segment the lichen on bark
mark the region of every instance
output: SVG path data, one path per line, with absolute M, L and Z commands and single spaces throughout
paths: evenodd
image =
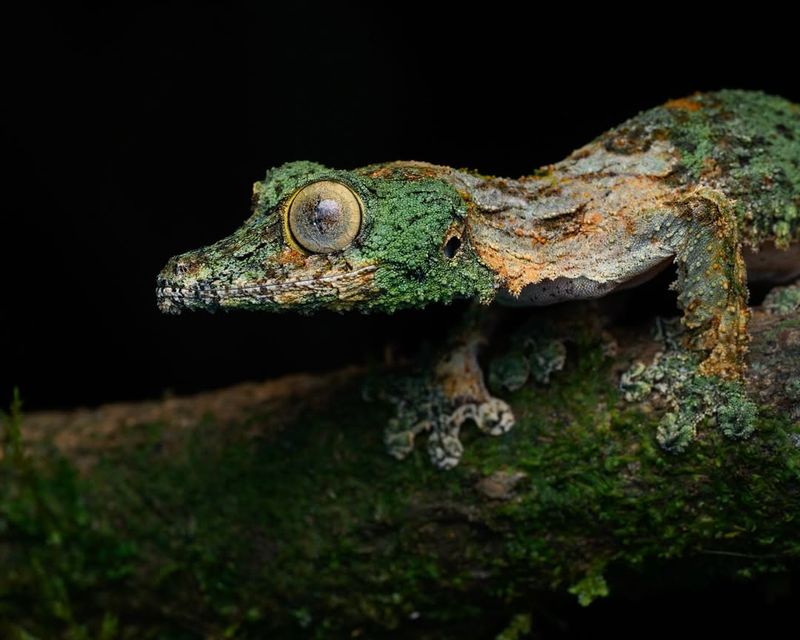
M 525 621 L 525 606 L 547 593 L 572 593 L 586 603 L 616 589 L 621 570 L 639 572 L 683 559 L 700 575 L 752 576 L 786 569 L 800 558 L 797 513 L 800 506 L 800 395 L 795 387 L 800 359 L 800 319 L 795 311 L 754 313 L 748 391 L 759 406 L 758 428 L 747 440 L 731 441 L 709 424 L 699 424 L 697 438 L 680 456 L 663 452 L 655 437 L 664 406 L 626 402 L 618 388 L 619 375 L 635 360 L 648 360 L 657 347 L 646 328 L 602 326 L 594 305 L 563 310 L 571 323 L 564 367 L 550 371 L 548 386 L 530 383 L 506 395 L 519 417 L 515 430 L 498 439 L 464 433 L 470 442 L 461 465 L 446 474 L 430 467 L 423 450 L 401 463 L 384 454 L 381 431 L 391 411 L 380 403 L 365 403 L 360 392 L 365 372 L 352 371 L 329 377 L 303 377 L 182 399 L 64 414 L 34 414 L 21 418 L 24 450 L 7 439 L 0 471 L 0 616 L 8 637 L 161 637 L 374 637 L 394 630 L 418 637 L 490 637 Z M 3 433 L 14 433 L 21 419 L 5 419 Z

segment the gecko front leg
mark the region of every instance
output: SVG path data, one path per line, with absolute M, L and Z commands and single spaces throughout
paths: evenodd
M 683 324 L 686 329 L 685 343 L 690 350 L 701 355 L 700 373 L 727 379 L 740 379 L 744 371 L 747 346 L 749 340 L 747 328 L 749 316 L 747 301 L 746 273 L 735 216 L 730 202 L 722 193 L 709 189 L 698 189 L 680 203 L 678 223 L 680 242 L 675 246 L 678 278 L 674 286 L 678 292 L 678 302 L 683 312 Z
M 557 162 L 516 180 L 418 162 L 391 162 L 342 171 L 311 162 L 291 162 L 270 170 L 254 187 L 252 214 L 229 237 L 169 259 L 156 280 L 158 304 L 165 313 L 222 309 L 389 312 L 464 299 L 532 307 L 601 297 L 615 290 L 636 286 L 674 259 L 678 267 L 678 301 L 684 313 L 682 347 L 670 348 L 672 402 L 674 409 L 662 425 L 660 440 L 668 449 L 692 435 L 697 415 L 713 414 L 723 432 L 742 437 L 752 429 L 753 404 L 747 401 L 741 384 L 747 347 L 747 293 L 739 237 L 755 248 L 769 242 L 782 251 L 800 240 L 798 159 L 800 155 L 800 109 L 788 101 L 756 92 L 720 91 L 674 100 L 633 117 Z M 441 466 L 454 466 L 461 453 L 458 430 L 470 418 L 490 432 L 504 431 L 513 423 L 508 409 L 487 394 L 474 356 L 480 340 L 464 328 L 448 352 L 428 373 L 424 392 L 399 394 L 399 416 L 386 436 L 390 448 L 399 458 L 411 451 L 415 435 L 428 430 L 434 460 Z M 513 385 L 540 360 L 547 364 L 558 352 L 533 356 L 529 348 L 524 359 L 516 358 Z M 705 409 L 693 410 L 687 396 Z
M 423 377 L 404 381 L 402 392 L 393 399 L 398 413 L 390 422 L 385 433 L 385 443 L 390 454 L 399 459 L 405 458 L 413 449 L 416 436 L 423 432 L 429 432 L 428 451 L 433 464 L 442 469 L 451 469 L 459 463 L 463 450 L 459 435 L 463 423 L 472 420 L 483 433 L 496 436 L 505 433 L 513 427 L 515 421 L 512 410 L 506 402 L 492 396 L 487 389 L 478 359 L 478 352 L 485 339 L 484 332 L 487 328 L 486 312 L 476 307 L 469 311 L 462 325 L 449 340 L 446 350 L 438 357 L 430 371 Z
M 622 377 L 621 386 L 628 400 L 640 400 L 653 391 L 660 393 L 671 407 L 659 424 L 657 438 L 664 450 L 681 452 L 695 437 L 698 424 L 705 418 L 713 418 L 724 435 L 737 438 L 747 437 L 753 430 L 757 412 L 754 403 L 747 398 L 742 384 L 748 340 L 748 318 L 746 273 L 735 219 L 730 202 L 720 193 L 710 189 L 698 189 L 677 204 L 678 215 L 669 222 L 667 236 L 675 255 L 679 275 L 673 286 L 678 292 L 678 303 L 683 312 L 682 350 L 659 354 L 649 368 L 637 363 Z

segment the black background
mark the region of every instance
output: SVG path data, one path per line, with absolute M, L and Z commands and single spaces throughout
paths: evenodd
M 0 404 L 6 405 L 14 385 L 20 387 L 28 409 L 66 407 L 212 388 L 229 383 L 380 359 L 385 344 L 410 344 L 441 335 L 457 311 L 450 308 L 405 312 L 395 316 L 199 314 L 165 317 L 157 312 L 153 293 L 155 274 L 171 255 L 214 241 L 238 226 L 248 213 L 251 186 L 271 165 L 307 158 L 343 168 L 396 159 L 418 159 L 516 177 L 551 162 L 638 111 L 694 91 L 731 87 L 761 89 L 799 101 L 797 39 L 792 20 L 750 6 L 748 14 L 701 17 L 701 7 L 653 4 L 633 11 L 608 8 L 594 15 L 571 5 L 556 14 L 500 6 L 470 10 L 452 7 L 436 18 L 433 5 L 379 5 L 356 10 L 337 3 L 318 7 L 290 2 L 257 5 L 169 2 L 158 5 L 55 7 L 34 4 L 0 19 L 2 192 L 0 196 Z M 782 609 L 767 606 L 773 596 L 756 586 L 652 597 L 643 603 L 601 604 L 582 624 L 612 629 L 618 615 L 649 633 L 661 627 L 680 631 L 692 616 L 707 612 L 703 630 L 758 629 L 792 620 L 784 581 L 778 590 Z
M 697 15 L 648 15 L 610 10 L 596 16 L 566 6 L 562 14 L 523 16 L 510 8 L 450 10 L 435 18 L 433 6 L 397 4 L 358 9 L 335 4 L 318 7 L 287 2 L 257 5 L 169 2 L 151 6 L 36 6 L 2 18 L 2 149 L 5 156 L 1 202 L 0 400 L 6 405 L 13 385 L 19 385 L 28 409 L 71 406 L 191 391 L 294 371 L 319 370 L 380 358 L 384 346 L 440 335 L 455 312 L 444 308 L 393 316 L 216 314 L 160 316 L 154 302 L 154 277 L 169 256 L 213 241 L 232 231 L 248 214 L 251 186 L 271 165 L 307 158 L 343 168 L 396 159 L 418 159 L 516 177 L 559 158 L 637 111 L 694 91 L 728 87 L 759 88 L 799 101 L 796 46 L 781 34 L 778 17 L 759 25 L 758 15 L 703 20 Z

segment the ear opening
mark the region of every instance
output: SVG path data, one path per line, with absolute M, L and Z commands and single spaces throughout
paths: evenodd
M 459 235 L 454 234 L 450 236 L 443 246 L 443 251 L 444 255 L 448 260 L 454 258 L 458 252 L 461 247 L 462 243 L 461 239 Z

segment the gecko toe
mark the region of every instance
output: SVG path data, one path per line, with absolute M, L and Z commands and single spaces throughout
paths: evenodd
M 410 426 L 404 421 L 396 417 L 390 420 L 384 432 L 384 442 L 387 452 L 393 457 L 399 460 L 405 459 L 413 450 L 416 437 L 420 433 L 431 430 L 432 425 L 429 420 L 421 420 Z
M 457 466 L 461 459 L 463 452 L 463 446 L 459 439 L 459 425 L 453 421 L 449 420 L 446 428 L 435 429 L 431 434 L 428 440 L 428 450 L 431 461 L 437 468 L 444 470 L 448 470 Z
M 473 420 L 481 431 L 490 435 L 498 436 L 508 432 L 516 424 L 513 412 L 506 402 L 497 398 L 491 397 L 483 403 L 465 403 L 458 407 L 450 416 L 451 420 L 459 426 L 467 420 Z
M 508 432 L 515 425 L 515 418 L 510 406 L 504 401 L 497 398 L 492 398 L 478 407 L 478 415 L 476 421 L 479 428 L 486 433 L 495 436 L 501 435 Z

